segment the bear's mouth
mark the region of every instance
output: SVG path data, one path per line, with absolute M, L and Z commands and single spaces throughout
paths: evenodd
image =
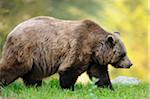
M 127 66 L 117 66 L 117 68 L 122 68 L 129 69 L 130 67 L 131 66 L 125 67 Z
M 116 63 L 111 64 L 113 67 L 118 68 L 123 68 L 128 69 L 134 64 L 125 65 L 127 66 L 119 65 L 119 62 L 118 62 Z
M 123 66 L 115 64 L 112 64 L 113 67 L 118 68 L 123 68 L 128 69 L 133 65 L 131 64 L 132 65 Z

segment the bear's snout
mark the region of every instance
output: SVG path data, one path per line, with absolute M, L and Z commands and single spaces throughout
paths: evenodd
M 125 57 L 121 59 L 121 60 L 114 64 L 112 64 L 114 67 L 119 68 L 130 68 L 133 64 L 132 63 L 126 55 Z
M 131 63 L 126 67 L 129 68 L 134 64 Z

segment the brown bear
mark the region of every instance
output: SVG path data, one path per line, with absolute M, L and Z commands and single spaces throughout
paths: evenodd
M 129 68 L 132 64 L 128 58 L 126 52 L 124 45 L 120 39 L 119 35 L 115 33 L 110 33 L 106 31 L 94 22 L 90 20 L 72 21 L 66 20 L 62 20 L 50 17 L 40 16 L 41 17 L 36 17 L 28 20 L 20 24 L 13 29 L 9 34 L 3 48 L 2 57 L 0 61 L 0 86 L 5 86 L 9 84 L 18 78 L 21 77 L 26 85 L 30 86 L 31 85 L 35 85 L 40 86 L 42 83 L 42 79 L 51 75 L 55 73 L 59 73 L 60 77 L 60 84 L 62 88 L 70 88 L 74 89 L 74 85 L 79 75 L 88 70 L 89 75 L 99 78 L 99 80 L 96 84 L 99 86 L 107 86 L 111 87 L 111 83 L 108 75 L 107 68 L 108 64 L 110 64 L 117 68 Z M 93 71 L 96 66 L 96 72 Z M 97 72 L 97 74 L 93 74 Z

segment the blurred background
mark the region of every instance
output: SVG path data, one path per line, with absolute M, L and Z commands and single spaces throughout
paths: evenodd
M 143 80 L 148 81 L 150 81 L 150 79 L 148 75 L 150 74 L 150 67 L 148 67 L 148 1 L 146 0 L 0 0 L 0 56 L 1 58 L 1 54 L 2 48 L 8 33 L 12 30 L 15 26 L 23 21 L 36 16 L 50 16 L 62 19 L 71 20 L 91 19 L 92 20 L 96 22 L 107 31 L 112 32 L 116 31 L 120 32 L 123 41 L 127 49 L 128 54 L 133 63 L 134 64 L 132 68 L 128 69 L 116 69 L 111 66 L 109 66 L 111 78 L 112 79 L 115 77 L 122 75 L 136 77 Z M 82 80 L 88 77 L 83 77 L 79 79 Z

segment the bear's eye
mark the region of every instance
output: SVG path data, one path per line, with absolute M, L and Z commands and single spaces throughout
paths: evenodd
M 126 53 L 124 53 L 120 55 L 121 58 L 126 56 Z

